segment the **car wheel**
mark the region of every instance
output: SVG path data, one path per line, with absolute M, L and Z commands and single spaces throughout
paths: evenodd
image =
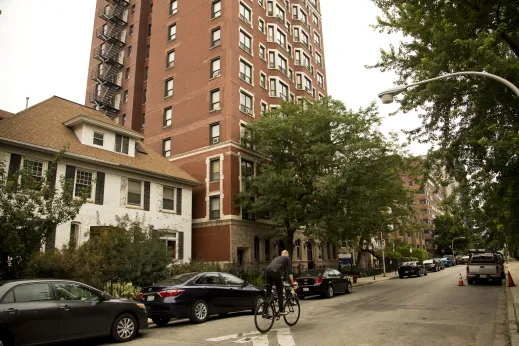
M 334 296 L 334 292 L 333 287 L 332 285 L 328 285 L 325 292 L 325 297 L 328 298 L 332 298 Z
M 153 323 L 159 327 L 163 327 L 167 325 L 169 323 L 170 319 L 169 317 L 158 317 L 156 318 L 152 318 Z
M 132 315 L 128 314 L 120 314 L 115 320 L 112 327 L 112 338 L 117 342 L 126 342 L 132 340 L 136 335 L 138 331 L 138 326 L 136 320 Z
M 345 292 L 348 294 L 352 293 L 352 283 L 350 282 L 347 283 L 347 288 Z
M 428 274 L 428 272 L 426 270 L 424 273 L 424 276 L 427 276 Z
M 398 277 L 401 279 L 403 279 L 403 276 L 401 275 Z
M 205 301 L 201 300 L 197 300 L 193 305 L 191 311 L 190 317 L 191 322 L 196 323 L 202 323 L 206 321 L 209 315 L 209 309 L 208 305 Z

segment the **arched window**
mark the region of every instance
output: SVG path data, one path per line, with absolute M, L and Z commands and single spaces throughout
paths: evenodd
M 296 240 L 295 244 L 296 254 L 296 258 L 297 260 L 301 260 L 301 242 L 300 240 Z
M 254 238 L 254 260 L 257 262 L 259 262 L 259 252 L 260 252 L 259 248 L 260 242 L 259 244 L 259 239 L 256 235 Z

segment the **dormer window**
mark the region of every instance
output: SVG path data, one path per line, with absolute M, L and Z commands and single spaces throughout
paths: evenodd
M 104 142 L 104 133 L 94 132 L 93 139 L 93 144 L 100 146 L 103 146 Z
M 122 153 L 124 154 L 128 154 L 129 150 L 129 137 L 118 134 L 116 134 L 115 149 L 116 152 Z

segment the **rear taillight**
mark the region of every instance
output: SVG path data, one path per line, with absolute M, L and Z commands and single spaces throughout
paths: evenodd
M 412 265 L 412 268 L 416 268 L 417 266 L 416 265 Z
M 172 297 L 174 297 L 178 296 L 184 292 L 184 290 L 179 290 L 176 289 L 172 290 L 165 290 L 158 292 L 161 298 Z
M 138 299 L 141 300 L 143 297 L 143 293 L 139 293 L 138 295 Z
M 316 278 L 315 283 L 319 284 L 322 283 L 323 279 L 321 277 L 317 277 L 319 278 Z
M 434 267 L 437 265 L 433 264 L 430 266 Z

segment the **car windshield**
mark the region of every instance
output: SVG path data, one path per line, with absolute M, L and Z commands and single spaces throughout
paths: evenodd
M 171 278 L 166 279 L 156 284 L 158 286 L 170 286 L 175 285 L 182 284 L 199 274 L 200 273 L 194 272 L 192 273 L 187 273 L 178 275 Z
M 324 273 L 324 269 L 313 269 L 306 271 L 300 276 L 313 277 L 317 277 L 323 274 Z

